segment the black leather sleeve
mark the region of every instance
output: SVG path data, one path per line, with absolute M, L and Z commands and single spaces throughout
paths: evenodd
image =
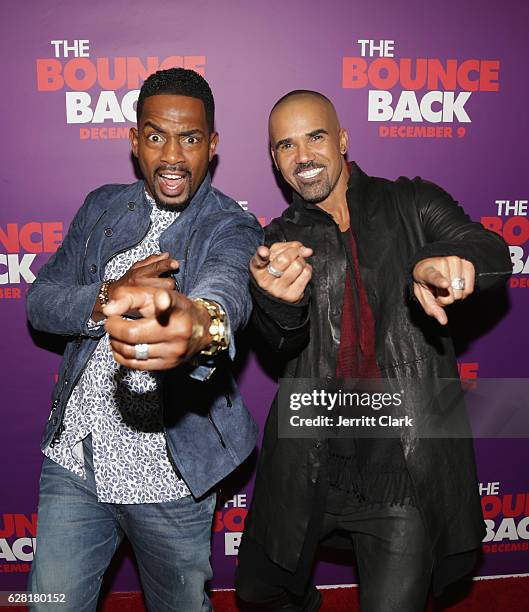
M 458 256 L 471 262 L 474 266 L 476 275 L 475 290 L 485 290 L 499 286 L 506 282 L 512 272 L 509 248 L 501 236 L 484 228 L 480 223 L 472 221 L 459 204 L 446 192 L 435 184 L 416 178 L 413 182 L 417 208 L 428 243 L 417 250 L 409 264 L 410 278 L 414 267 L 419 261 L 431 257 Z
M 276 298 L 260 288 L 252 278 L 250 286 L 254 307 L 252 318 L 252 323 L 260 332 L 273 350 L 289 353 L 294 353 L 301 349 L 307 342 L 309 333 L 310 290 L 308 286 L 301 302 L 294 304 Z M 276 242 L 285 242 L 286 238 L 277 219 L 275 220 L 265 229 L 265 244 L 269 246 Z

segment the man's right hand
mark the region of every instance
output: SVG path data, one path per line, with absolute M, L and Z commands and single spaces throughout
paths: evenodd
M 250 271 L 259 287 L 274 297 L 292 303 L 298 303 L 303 297 L 305 289 L 312 276 L 312 266 L 304 260 L 313 254 L 312 250 L 298 241 L 280 242 L 272 244 L 270 248 L 263 246 L 258 247 L 257 251 L 250 261 Z M 282 273 L 280 277 L 274 276 L 269 270 L 270 265 L 275 272 Z
M 119 287 L 141 287 L 148 291 L 152 297 L 158 289 L 175 290 L 175 282 L 173 278 L 169 277 L 161 277 L 161 275 L 169 271 L 178 269 L 179 265 L 177 260 L 170 259 L 169 253 L 165 253 L 152 255 L 135 263 L 121 278 L 110 284 L 108 293 L 110 301 Z M 98 297 L 94 306 L 92 313 L 92 320 L 98 321 L 104 318 L 100 302 Z M 137 312 L 125 313 L 129 316 L 138 316 Z

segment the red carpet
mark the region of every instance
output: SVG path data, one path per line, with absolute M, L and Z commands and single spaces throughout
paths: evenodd
M 451 612 L 529 612 L 529 577 L 516 577 L 490 580 L 480 580 L 469 583 L 448 594 L 440 600 L 430 602 L 426 612 L 440 612 L 444 610 Z M 320 612 L 358 612 L 358 591 L 355 587 L 327 588 L 322 589 L 324 603 Z M 107 597 L 102 608 L 102 612 L 145 612 L 140 593 L 113 593 Z M 233 591 L 214 591 L 212 597 L 215 612 L 238 612 Z M 2 611 L 11 612 L 22 612 L 25 608 L 17 607 L 5 607 Z

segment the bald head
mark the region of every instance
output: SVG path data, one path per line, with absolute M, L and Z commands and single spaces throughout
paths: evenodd
M 347 149 L 348 134 L 340 125 L 335 108 L 329 99 L 317 92 L 305 90 L 296 90 L 285 95 L 274 105 L 269 118 L 269 131 L 271 151 L 275 164 L 287 182 L 308 202 L 322 203 L 330 196 L 340 180 L 347 182 L 347 169 L 343 156 Z
M 317 104 L 319 102 L 321 107 L 326 109 L 334 118 L 337 126 L 339 129 L 339 120 L 334 106 L 330 100 L 324 95 L 319 92 L 310 90 L 293 90 L 283 96 L 275 103 L 270 112 L 269 119 L 269 128 L 274 112 L 278 109 L 285 105 L 288 105 L 297 102 L 301 103 L 305 102 L 308 103 L 312 102 Z

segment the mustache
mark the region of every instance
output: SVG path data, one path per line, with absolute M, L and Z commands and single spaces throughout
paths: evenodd
M 190 169 L 183 165 L 176 165 L 172 166 L 160 166 L 155 169 L 155 174 L 172 173 L 183 173 L 190 177 L 192 173 Z
M 294 171 L 294 174 L 298 174 L 301 172 L 312 169 L 324 168 L 325 166 L 321 164 L 317 164 L 311 161 L 312 162 L 301 163 L 297 164 L 297 165 Z

